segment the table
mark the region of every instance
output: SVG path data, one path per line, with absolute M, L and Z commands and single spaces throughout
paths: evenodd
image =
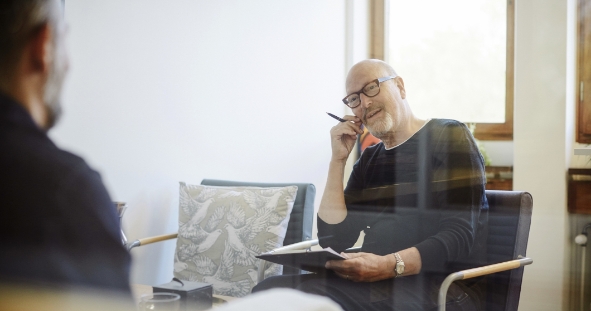
M 149 285 L 139 284 L 131 284 L 131 289 L 135 304 L 138 305 L 140 300 L 140 297 L 145 294 L 149 294 L 153 292 L 153 288 Z M 213 309 L 220 306 L 225 304 L 234 300 L 238 300 L 239 298 L 221 295 L 213 294 L 213 302 L 212 300 Z
M 73 286 L 68 287 L 41 285 L 28 284 L 16 282 L 0 282 L 0 310 L 39 311 L 81 311 L 125 311 L 136 310 L 136 306 L 132 304 L 127 293 L 118 291 L 106 291 L 103 289 Z

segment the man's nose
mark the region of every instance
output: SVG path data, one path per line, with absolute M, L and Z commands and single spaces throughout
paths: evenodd
M 365 108 L 368 108 L 372 103 L 372 98 L 368 96 L 363 93 L 361 93 L 360 96 L 360 105 Z

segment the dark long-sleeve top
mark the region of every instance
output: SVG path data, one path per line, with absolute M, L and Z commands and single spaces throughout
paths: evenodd
M 465 268 L 485 262 L 488 209 L 485 193 L 485 176 L 483 159 L 471 134 L 464 124 L 457 121 L 444 119 L 432 119 L 404 143 L 387 150 L 383 143 L 367 148 L 355 165 L 344 193 L 347 210 L 347 217 L 339 224 L 328 224 L 318 217 L 318 235 L 321 247 L 330 247 L 339 252 L 354 245 L 361 231 L 366 232 L 361 251 L 382 256 L 415 246 L 421 255 L 422 272 L 447 273 L 459 268 Z
M 81 158 L 60 149 L 51 141 L 45 132 L 38 127 L 25 109 L 12 99 L 0 93 L 0 211 L 0 282 L 15 282 L 45 286 L 74 287 L 119 291 L 131 298 L 129 286 L 129 273 L 131 257 L 122 245 L 119 222 L 114 206 L 97 172 L 93 171 Z

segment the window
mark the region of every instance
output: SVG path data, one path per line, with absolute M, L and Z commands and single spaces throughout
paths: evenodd
M 390 63 L 405 80 L 409 102 L 417 116 L 424 118 L 452 118 L 468 123 L 477 123 L 475 137 L 485 140 L 511 140 L 513 127 L 513 3 L 496 0 L 450 0 L 446 1 L 430 0 L 417 1 L 397 0 L 373 0 L 372 5 L 372 57 L 383 59 Z

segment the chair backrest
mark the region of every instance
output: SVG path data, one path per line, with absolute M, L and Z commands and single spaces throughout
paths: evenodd
M 201 183 L 202 185 L 219 186 L 239 186 L 262 187 L 282 187 L 294 185 L 298 187 L 297 193 L 292 212 L 291 212 L 287 230 L 283 245 L 287 245 L 311 239 L 314 216 L 314 201 L 316 192 L 315 185 L 308 183 L 267 183 L 245 182 L 208 179 L 204 179 Z M 285 266 L 283 269 L 283 274 L 299 274 L 300 270 Z
M 489 228 L 487 244 L 488 248 L 488 263 L 492 264 L 516 259 L 520 256 L 526 256 L 526 251 L 530 227 L 532 211 L 532 197 L 528 192 L 487 190 L 486 194 L 489 205 Z M 523 273 L 523 267 L 495 274 L 487 276 L 486 303 L 485 310 L 500 311 L 516 311 L 518 307 Z

